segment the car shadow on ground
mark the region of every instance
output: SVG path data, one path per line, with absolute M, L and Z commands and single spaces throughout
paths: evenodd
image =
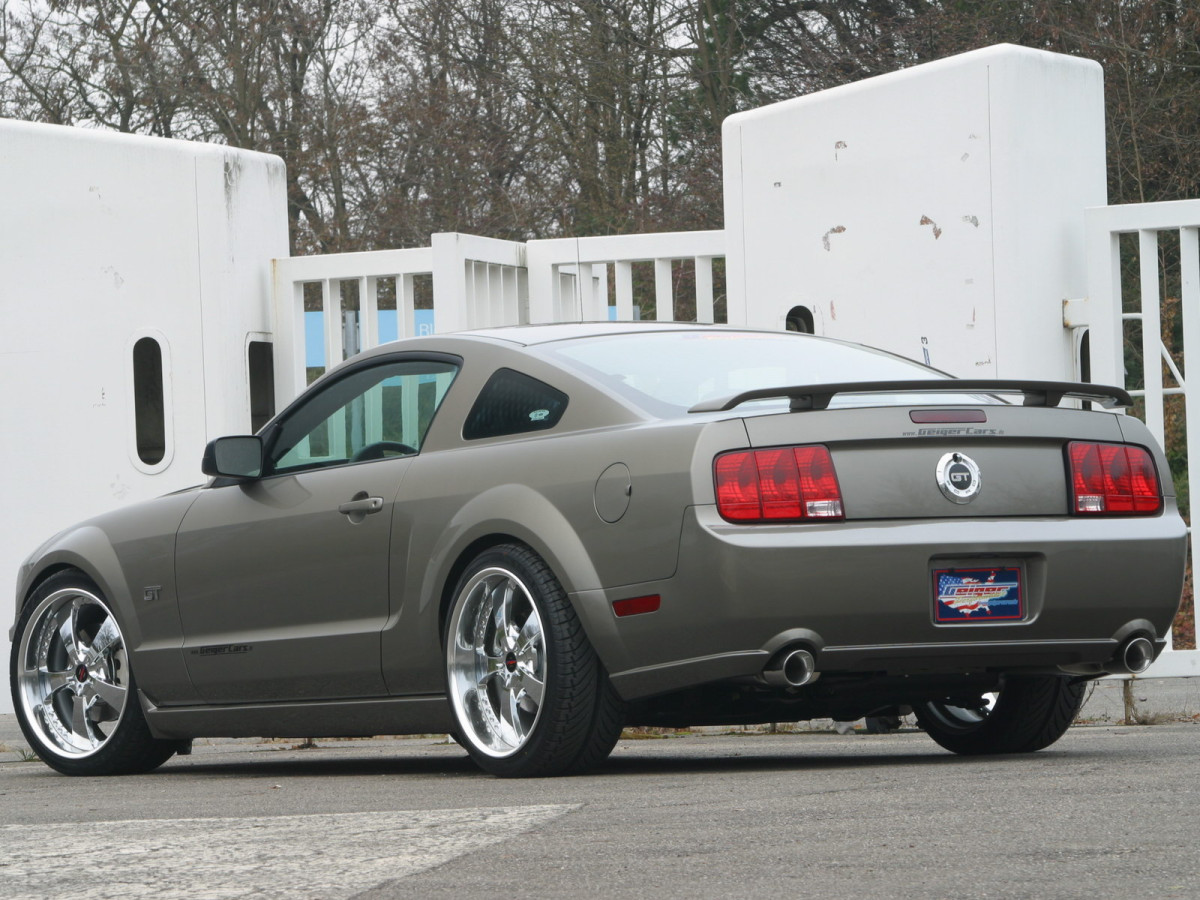
M 935 750 L 925 753 L 879 751 L 865 754 L 855 749 L 852 755 L 800 749 L 793 752 L 748 752 L 743 748 L 724 756 L 710 752 L 672 752 L 668 755 L 620 749 L 599 767 L 582 775 L 569 776 L 569 780 L 592 778 L 615 778 L 670 774 L 726 774 L 794 771 L 798 773 L 912 766 L 935 767 L 974 766 L 1000 764 L 1017 759 L 1032 759 L 1028 754 L 965 757 Z M 440 752 L 435 755 L 412 756 L 407 754 L 359 756 L 352 752 L 316 750 L 299 751 L 313 756 L 297 759 L 293 750 L 286 759 L 263 759 L 264 751 L 256 751 L 252 760 L 239 753 L 236 759 L 193 757 L 175 759 L 148 777 L 164 778 L 206 776 L 264 778 L 395 776 L 459 776 L 492 778 L 463 755 Z M 1104 754 L 1085 750 L 1052 748 L 1038 753 L 1036 758 L 1067 757 L 1075 761 L 1103 758 Z

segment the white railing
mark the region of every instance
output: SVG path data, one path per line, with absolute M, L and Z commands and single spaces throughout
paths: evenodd
M 528 297 L 525 244 L 458 233 L 438 233 L 431 237 L 433 260 L 433 299 L 436 331 L 447 332 L 528 322 Z
M 326 365 L 332 365 L 346 356 L 341 286 L 343 282 L 357 281 L 360 312 L 358 347 L 365 348 L 378 345 L 378 292 L 380 279 L 395 279 L 397 318 L 401 338 L 412 328 L 414 303 L 414 277 L 433 272 L 433 252 L 431 248 L 351 253 L 277 259 L 272 263 L 275 316 L 274 357 L 277 404 L 281 406 L 299 394 L 306 386 L 306 332 L 304 312 L 304 289 L 306 284 L 320 283 L 324 328 Z
M 725 256 L 725 231 L 704 231 L 539 240 L 527 242 L 530 321 L 541 322 L 602 320 L 608 318 L 608 265 L 613 264 L 616 316 L 620 320 L 633 319 L 633 263 L 650 262 L 654 264 L 655 314 L 659 321 L 676 320 L 671 267 L 676 260 L 693 260 L 695 265 L 696 299 L 696 321 L 711 323 L 714 319 L 713 260 Z
M 1088 269 L 1088 316 L 1092 381 L 1125 386 L 1124 322 L 1140 319 L 1144 380 L 1144 388 L 1129 393 L 1145 398 L 1145 422 L 1160 444 L 1166 448 L 1164 403 L 1167 395 L 1183 394 L 1185 422 L 1195 426 L 1186 428 L 1189 488 L 1200 486 L 1200 389 L 1188 392 L 1184 374 L 1190 371 L 1184 359 L 1189 348 L 1196 354 L 1200 367 L 1200 200 L 1089 208 L 1085 216 Z M 1159 236 L 1162 232 L 1178 232 L 1181 267 L 1180 275 L 1183 342 L 1183 356 L 1177 362 L 1161 338 L 1161 282 Z M 1138 234 L 1139 278 L 1137 312 L 1123 312 L 1120 235 Z M 1200 675 L 1200 650 L 1165 653 L 1149 672 L 1149 676 Z M 1165 389 L 1161 364 L 1165 363 L 1178 387 Z
M 395 279 L 398 338 L 413 335 L 415 278 L 431 276 L 434 326 L 437 333 L 510 324 L 609 319 L 608 265 L 613 265 L 617 319 L 634 319 L 633 264 L 653 262 L 656 316 L 663 321 L 676 319 L 671 266 L 678 260 L 695 261 L 697 321 L 713 322 L 713 260 L 724 256 L 724 231 L 541 240 L 521 243 L 457 233 L 433 234 L 429 248 L 337 254 L 274 260 L 273 292 L 277 327 L 274 346 L 277 403 L 284 404 L 306 387 L 305 285 L 320 284 L 326 367 L 380 343 L 378 303 L 380 280 Z M 343 314 L 341 285 L 357 281 L 359 302 L 356 331 Z
M 324 364 L 328 367 L 361 350 L 380 344 L 378 299 L 381 281 L 395 280 L 397 338 L 414 335 L 416 279 L 422 276 L 432 277 L 436 330 L 444 332 L 528 321 L 524 244 L 456 233 L 434 234 L 429 248 L 376 251 L 278 259 L 273 261 L 273 299 L 276 319 L 275 360 L 277 402 L 286 402 L 306 387 L 305 285 L 319 284 L 324 335 Z M 358 283 L 359 315 L 348 322 L 343 315 L 341 285 L 346 282 Z

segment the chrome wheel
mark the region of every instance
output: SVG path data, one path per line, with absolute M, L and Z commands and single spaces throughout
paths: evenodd
M 130 697 L 127 655 L 123 636 L 110 610 L 95 592 L 73 587 L 53 591 L 39 601 L 26 620 L 14 658 L 13 679 L 24 720 L 48 752 L 69 759 L 84 759 L 102 750 L 114 734 Z
M 943 728 L 949 731 L 972 731 L 983 723 L 994 708 L 998 695 L 995 691 L 981 695 L 979 707 L 965 707 L 937 701 L 926 704 L 924 711 L 929 718 L 934 720 Z
M 528 588 L 517 575 L 505 568 L 493 566 L 478 570 L 460 589 L 455 599 L 447 640 L 447 669 L 451 701 L 464 738 L 479 751 L 493 758 L 509 757 L 524 746 L 537 725 L 541 713 L 546 686 L 547 665 L 545 636 L 541 616 Z
M 1018 673 L 1004 676 L 1000 691 L 983 695 L 975 702 L 959 705 L 949 698 L 916 704 L 912 707 L 919 724 L 935 742 L 952 752 L 969 755 L 1034 752 L 1053 744 L 1066 732 L 1082 704 L 1084 683 L 1065 676 Z

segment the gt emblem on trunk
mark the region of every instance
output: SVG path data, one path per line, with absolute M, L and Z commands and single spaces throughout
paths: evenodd
M 978 495 L 981 489 L 980 469 L 974 460 L 959 452 L 951 452 L 941 457 L 936 468 L 936 477 L 940 490 L 946 498 L 955 503 L 962 504 L 970 502 Z

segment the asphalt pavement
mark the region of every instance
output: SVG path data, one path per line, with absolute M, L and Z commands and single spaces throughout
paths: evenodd
M 1134 725 L 1118 725 L 1127 707 L 1120 682 L 1104 682 L 1090 697 L 1078 725 L 1050 749 L 1026 756 L 962 758 L 946 753 L 915 728 L 887 735 L 819 730 L 793 734 L 714 733 L 624 739 L 602 771 L 582 777 L 515 781 L 484 776 L 445 738 L 322 741 L 304 750 L 298 741 L 206 740 L 150 775 L 107 779 L 66 779 L 38 762 L 22 762 L 23 741 L 11 715 L 0 721 L 0 898 L 189 898 L 754 897 L 1087 898 L 1110 896 L 1200 898 L 1200 752 L 1200 678 L 1133 682 Z

